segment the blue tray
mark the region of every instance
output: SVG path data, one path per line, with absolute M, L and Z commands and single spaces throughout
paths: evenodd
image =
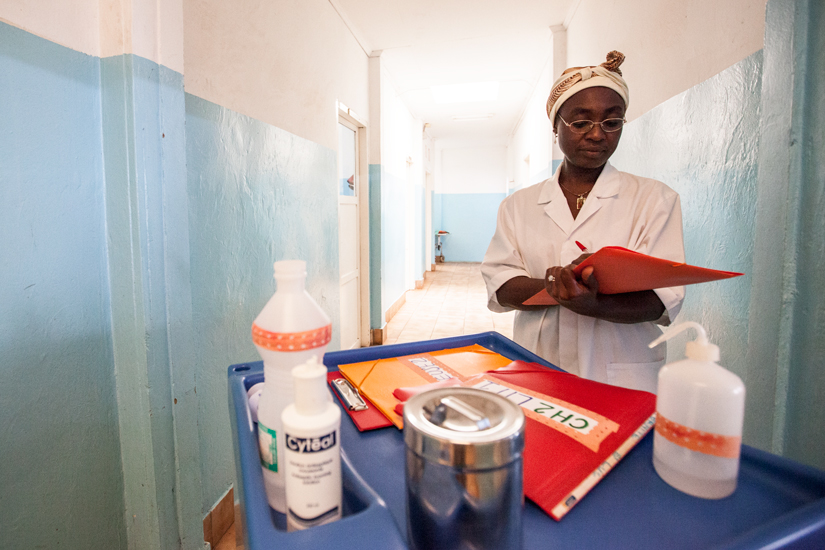
M 732 496 L 719 500 L 703 500 L 683 494 L 663 482 L 652 468 L 652 437 L 648 436 L 560 522 L 556 522 L 528 500 L 524 508 L 524 549 L 549 548 L 707 548 L 825 548 L 825 472 L 743 445 L 738 488 Z M 360 433 L 344 414 L 342 419 L 341 438 L 343 447 L 344 517 L 338 522 L 295 533 L 286 533 L 284 516 L 269 509 L 264 492 L 255 431 L 247 410 L 247 388 L 263 380 L 262 361 L 229 367 L 229 394 L 240 501 L 245 522 L 244 533 L 248 549 L 365 549 L 388 550 L 405 547 L 404 443 L 401 432 L 393 427 Z M 331 371 L 341 364 L 393 357 L 476 344 L 480 344 L 504 356 L 554 367 L 496 332 L 459 337 L 327 353 L 323 361 Z

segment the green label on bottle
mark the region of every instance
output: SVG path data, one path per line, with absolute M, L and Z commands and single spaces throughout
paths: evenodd
M 259 448 L 262 466 L 274 472 L 278 472 L 277 434 L 276 431 L 264 426 L 259 420 L 258 425 L 258 432 Z

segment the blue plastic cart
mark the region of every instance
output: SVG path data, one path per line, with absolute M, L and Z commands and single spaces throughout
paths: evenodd
M 719 500 L 702 500 L 674 490 L 657 476 L 652 465 L 652 438 L 650 434 L 558 523 L 529 501 L 525 503 L 523 548 L 527 550 L 549 548 L 674 549 L 723 548 L 727 549 L 774 548 L 825 549 L 825 472 L 743 445 L 738 487 L 732 496 Z M 302 532 L 286 533 L 284 515 L 275 512 L 267 505 L 258 453 L 256 431 L 247 409 L 247 389 L 264 379 L 262 362 L 229 366 L 229 397 L 241 508 L 247 550 L 337 549 L 384 550 L 406 548 L 404 466 L 405 450 L 401 431 L 391 427 L 360 434 L 346 414 L 342 415 L 341 438 L 343 450 L 344 517 L 339 521 Z M 337 365 L 478 344 L 509 358 L 536 362 L 556 368 L 496 332 L 451 338 L 327 353 L 323 359 L 329 370 L 337 370 Z

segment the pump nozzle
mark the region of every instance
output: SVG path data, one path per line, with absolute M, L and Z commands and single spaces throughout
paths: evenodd
M 692 328 L 696 330 L 697 334 L 697 339 L 686 344 L 685 354 L 688 358 L 703 361 L 710 361 L 715 362 L 719 360 L 720 355 L 718 346 L 712 344 L 708 341 L 705 329 L 699 324 L 695 322 L 689 321 L 672 327 L 655 340 L 649 344 L 649 348 L 653 348 L 683 331 Z

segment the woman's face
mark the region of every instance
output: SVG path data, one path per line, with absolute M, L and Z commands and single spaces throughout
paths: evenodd
M 625 113 L 625 105 L 620 95 L 611 89 L 603 87 L 591 87 L 578 92 L 568 99 L 558 111 L 555 127 L 558 133 L 558 143 L 567 161 L 578 167 L 593 169 L 603 166 L 617 148 L 622 131 L 604 132 L 599 124 L 595 124 L 591 130 L 584 134 L 573 133 L 559 118 L 563 118 L 568 124 L 576 121 L 587 120 L 598 122 L 613 118 L 623 118 Z

